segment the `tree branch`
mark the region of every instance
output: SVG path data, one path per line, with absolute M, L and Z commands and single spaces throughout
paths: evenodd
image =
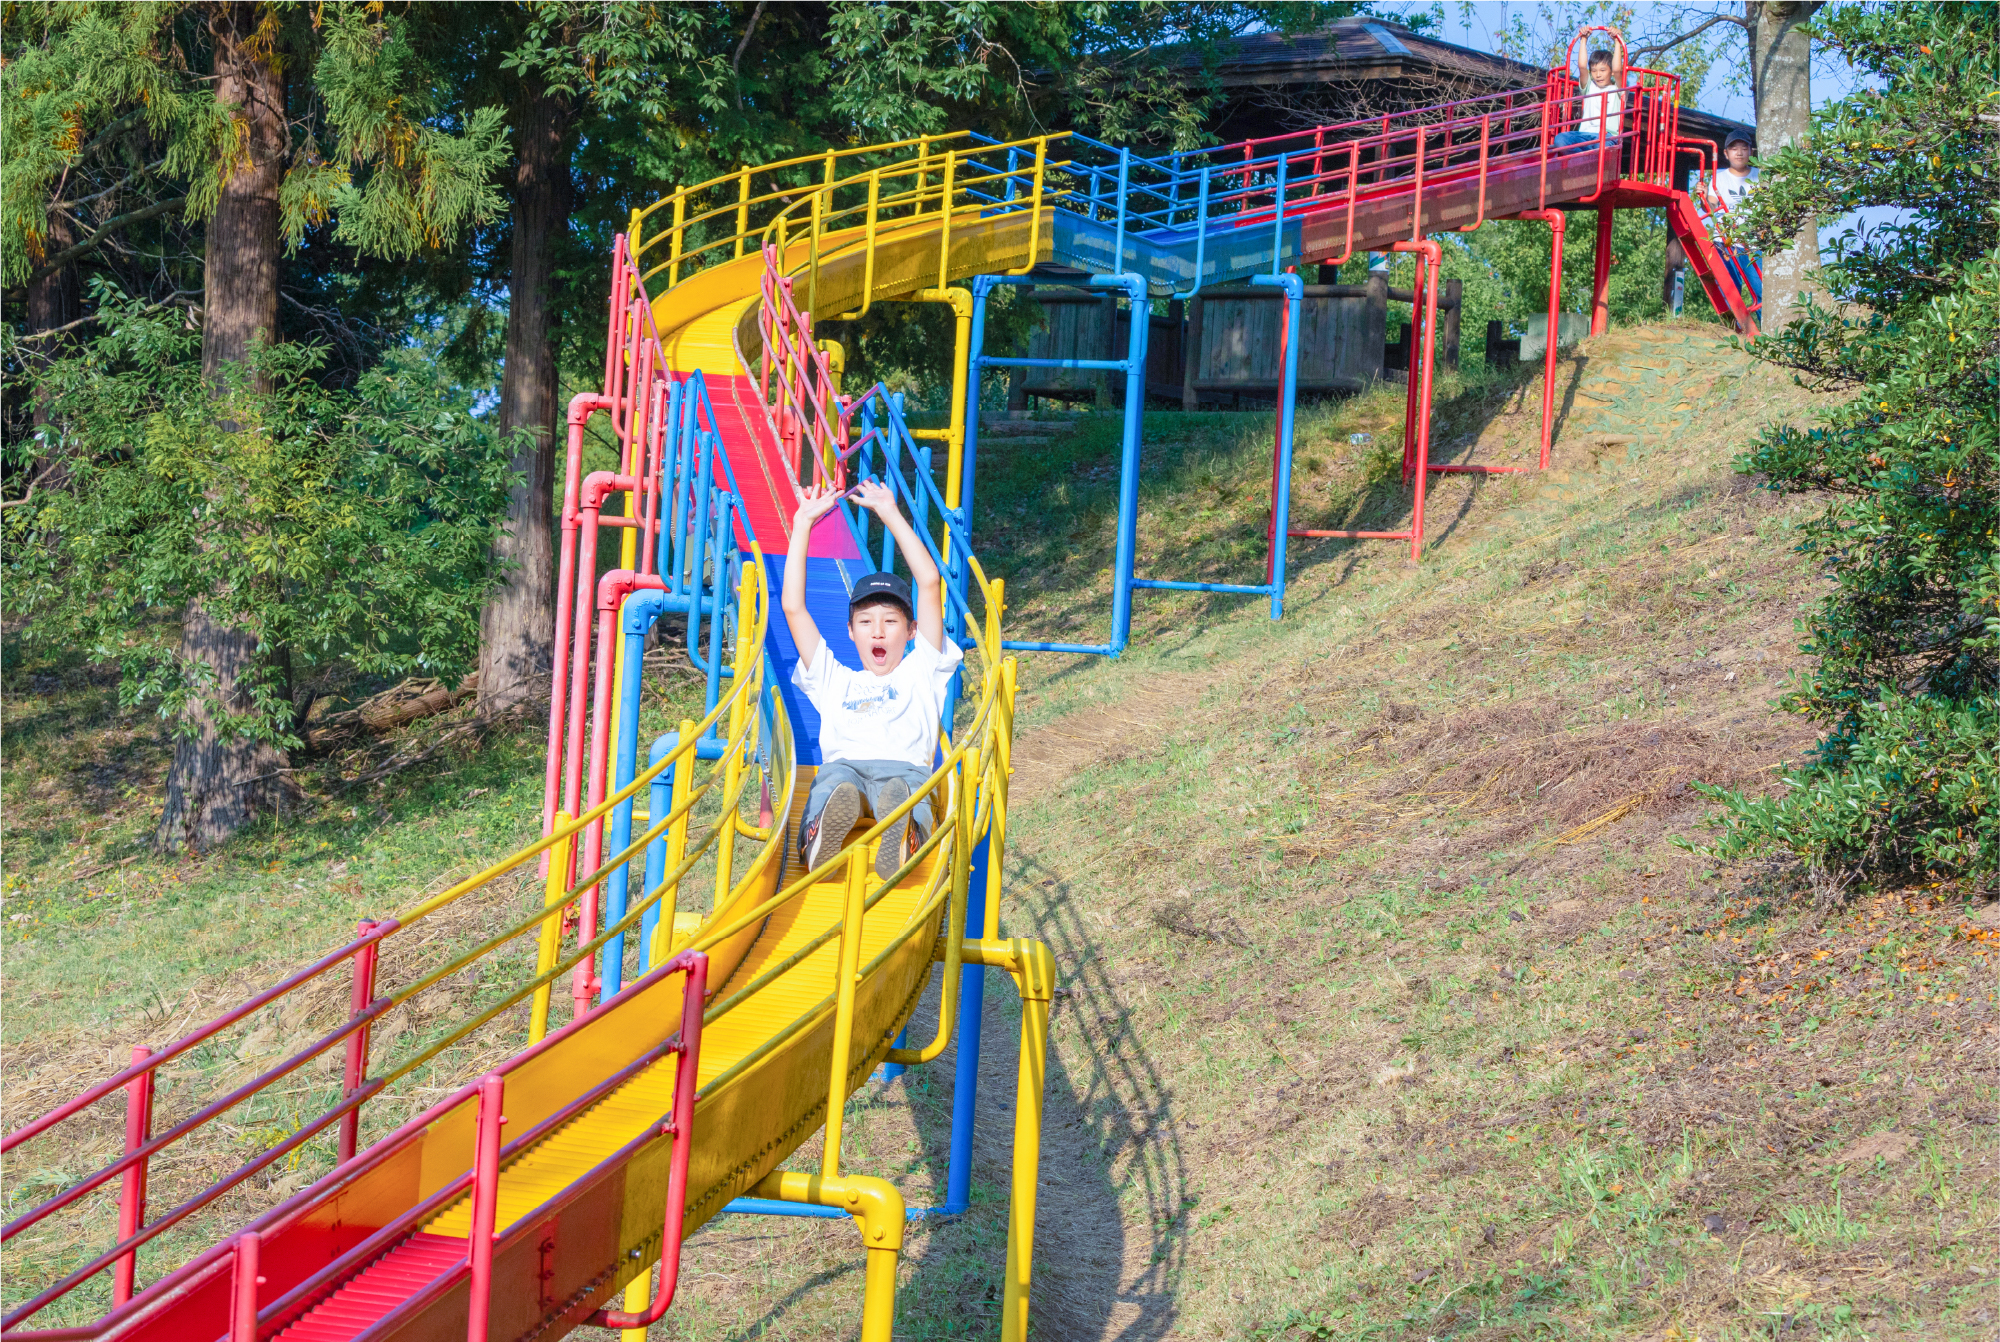
M 165 159 L 136 168 L 112 185 L 90 195 L 81 197 L 73 201 L 53 201 L 50 208 L 70 210 L 89 203 L 119 190 L 141 177 L 151 174 L 164 166 Z
M 185 196 L 155 203 L 108 220 L 89 237 L 57 253 L 29 275 L 27 281 L 31 283 L 52 273 L 72 259 L 94 249 L 114 232 L 180 208 L 185 203 Z
M 1694 38 L 1709 28 L 1722 23 L 1734 24 L 1748 33 L 1750 25 L 1746 19 L 1735 15 L 1717 14 L 1688 32 L 1655 44 L 1631 49 L 1627 55 L 1632 58 L 1664 52 Z
M 731 70 L 737 84 L 735 95 L 737 107 L 741 111 L 742 103 L 740 80 L 740 63 L 760 21 L 769 0 L 757 0 L 743 35 L 734 51 L 731 62 Z

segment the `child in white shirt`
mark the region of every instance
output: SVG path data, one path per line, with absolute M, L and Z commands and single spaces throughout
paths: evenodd
M 1578 76 L 1582 91 L 1580 120 L 1575 130 L 1557 135 L 1553 144 L 1559 148 L 1601 141 L 1611 145 L 1618 142 L 1622 120 L 1624 73 L 1622 49 L 1597 49 L 1590 53 L 1584 70 L 1571 69 Z
M 1710 205 L 1733 213 L 1741 208 L 1759 183 L 1758 170 L 1750 165 L 1751 147 L 1748 137 L 1736 131 L 1728 137 L 1724 150 L 1726 165 L 1717 171 L 1706 193 Z
M 1727 215 L 1740 211 L 1759 184 L 1757 169 L 1750 165 L 1751 147 L 1748 136 L 1736 131 L 1726 139 L 1724 151 L 1726 165 L 1718 170 L 1703 193 L 1710 208 L 1719 208 Z M 1724 238 L 1721 247 L 1721 259 L 1753 311 L 1761 311 L 1761 269 L 1745 242 L 1740 224 L 1725 222 L 1724 229 L 1730 236 Z
M 864 811 L 879 819 L 903 804 L 931 775 L 951 680 L 963 660 L 961 650 L 943 634 L 942 575 L 886 486 L 870 479 L 853 491 L 894 537 L 915 584 L 892 573 L 870 573 L 857 581 L 850 590 L 849 631 L 863 665 L 858 671 L 841 664 L 828 649 L 805 604 L 807 549 L 813 523 L 836 506 L 841 493 L 825 485 L 808 488 L 794 516 L 780 606 L 800 654 L 792 678 L 820 714 L 820 764 L 808 797 L 801 833 L 801 857 L 809 870 L 835 853 Z M 900 868 L 931 829 L 928 798 L 882 834 L 874 867 L 884 880 Z

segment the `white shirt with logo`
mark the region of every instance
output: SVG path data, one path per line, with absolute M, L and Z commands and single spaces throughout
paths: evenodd
M 1715 172 L 1713 179 L 1714 186 L 1712 198 L 1717 199 L 1726 211 L 1738 211 L 1758 184 L 1758 171 L 1754 166 L 1740 177 L 1731 167 L 1725 166 Z
M 821 762 L 879 760 L 906 762 L 928 771 L 934 766 L 943 708 L 953 673 L 963 662 L 962 650 L 947 637 L 941 652 L 918 633 L 901 663 L 885 676 L 851 668 L 838 661 L 824 641 L 809 664 L 803 660 L 795 664 L 792 679 L 820 715 L 819 740 Z

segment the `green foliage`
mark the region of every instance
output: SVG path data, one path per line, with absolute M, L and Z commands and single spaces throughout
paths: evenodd
M 373 21 L 360 8 L 340 7 L 328 12 L 324 27 L 324 50 L 316 69 L 316 82 L 344 157 L 355 170 L 374 165 L 357 187 L 343 173 L 329 203 L 339 219 L 335 237 L 375 256 L 408 257 L 423 248 L 438 248 L 467 228 L 500 214 L 504 203 L 491 178 L 508 159 L 503 110 L 496 105 L 464 109 L 462 135 L 449 134 L 437 124 L 446 93 L 437 76 L 419 56 L 405 21 L 390 15 Z M 289 239 L 295 247 L 308 215 L 304 209 L 285 211 Z M 319 157 L 309 147 L 287 178 L 302 176 Z
M 179 718 L 194 696 L 205 694 L 200 662 L 180 655 L 181 615 L 191 602 L 258 637 L 259 665 L 250 677 L 251 710 L 218 716 L 229 733 L 295 746 L 294 697 L 300 687 L 332 674 L 386 677 L 416 672 L 447 677 L 464 669 L 473 656 L 494 523 L 504 506 L 509 453 L 415 351 L 363 376 L 353 391 L 327 390 L 317 379 L 324 351 L 301 345 L 266 347 L 218 396 L 199 374 L 199 334 L 102 293 L 105 333 L 49 367 L 37 385 L 50 399 L 53 424 L 38 452 L 67 485 L 39 493 L 5 514 L 7 609 L 26 621 L 24 636 L 59 651 L 121 664 L 120 700 L 156 704 L 164 717 Z
M 2000 5 L 1835 10 L 1816 34 L 1885 84 L 1819 110 L 1812 140 L 1767 159 L 1752 221 L 1765 245 L 1783 245 L 1805 215 L 1892 204 L 1907 212 L 1897 223 L 1840 238 L 1825 280 L 1838 308 L 1811 302 L 1803 316 L 1753 349 L 1823 387 L 1853 388 L 1853 394 L 1809 429 L 1769 428 L 1739 465 L 1781 490 L 1830 493 L 1833 501 L 1803 531 L 1802 549 L 1820 559 L 1833 588 L 1808 618 L 1806 648 L 1818 664 L 1785 705 L 1828 728 L 1814 759 L 1786 776 L 1787 792 L 1761 801 L 1723 794 L 1721 855 L 1778 847 L 1803 857 L 1832 889 L 1863 873 L 1965 875 L 1990 882 L 2000 870 L 1994 743 L 2000 740 L 2000 220 L 1996 70 L 2000 65 Z
M 295 106 L 285 109 L 293 134 L 293 148 L 280 189 L 281 229 L 293 249 L 310 229 L 338 214 L 340 239 L 373 255 L 399 257 L 441 246 L 500 213 L 503 201 L 490 178 L 507 158 L 502 113 L 493 106 L 447 110 L 445 86 L 412 46 L 406 21 L 364 6 L 335 6 L 313 15 L 303 7 L 266 6 L 262 33 L 295 76 Z M 43 258 L 48 209 L 59 185 L 115 126 L 142 121 L 155 145 L 164 179 L 181 184 L 181 197 L 163 196 L 198 220 L 212 212 L 239 153 L 236 110 L 217 101 L 206 71 L 212 59 L 202 26 L 184 5 L 91 2 L 10 6 L 0 83 L 0 271 L 9 284 L 20 283 Z

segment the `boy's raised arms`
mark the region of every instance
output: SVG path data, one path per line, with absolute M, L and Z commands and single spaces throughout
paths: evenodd
M 896 541 L 910 574 L 916 602 L 915 619 L 916 631 L 935 652 L 943 652 L 944 637 L 941 575 L 926 546 L 904 516 L 891 490 L 879 481 L 871 479 L 858 484 L 854 492 L 859 502 L 875 513 Z
M 823 639 L 806 605 L 806 578 L 808 549 L 813 526 L 838 503 L 842 492 L 826 484 L 806 487 L 792 522 L 781 599 L 781 609 L 798 650 L 801 666 L 811 667 L 823 643 Z

